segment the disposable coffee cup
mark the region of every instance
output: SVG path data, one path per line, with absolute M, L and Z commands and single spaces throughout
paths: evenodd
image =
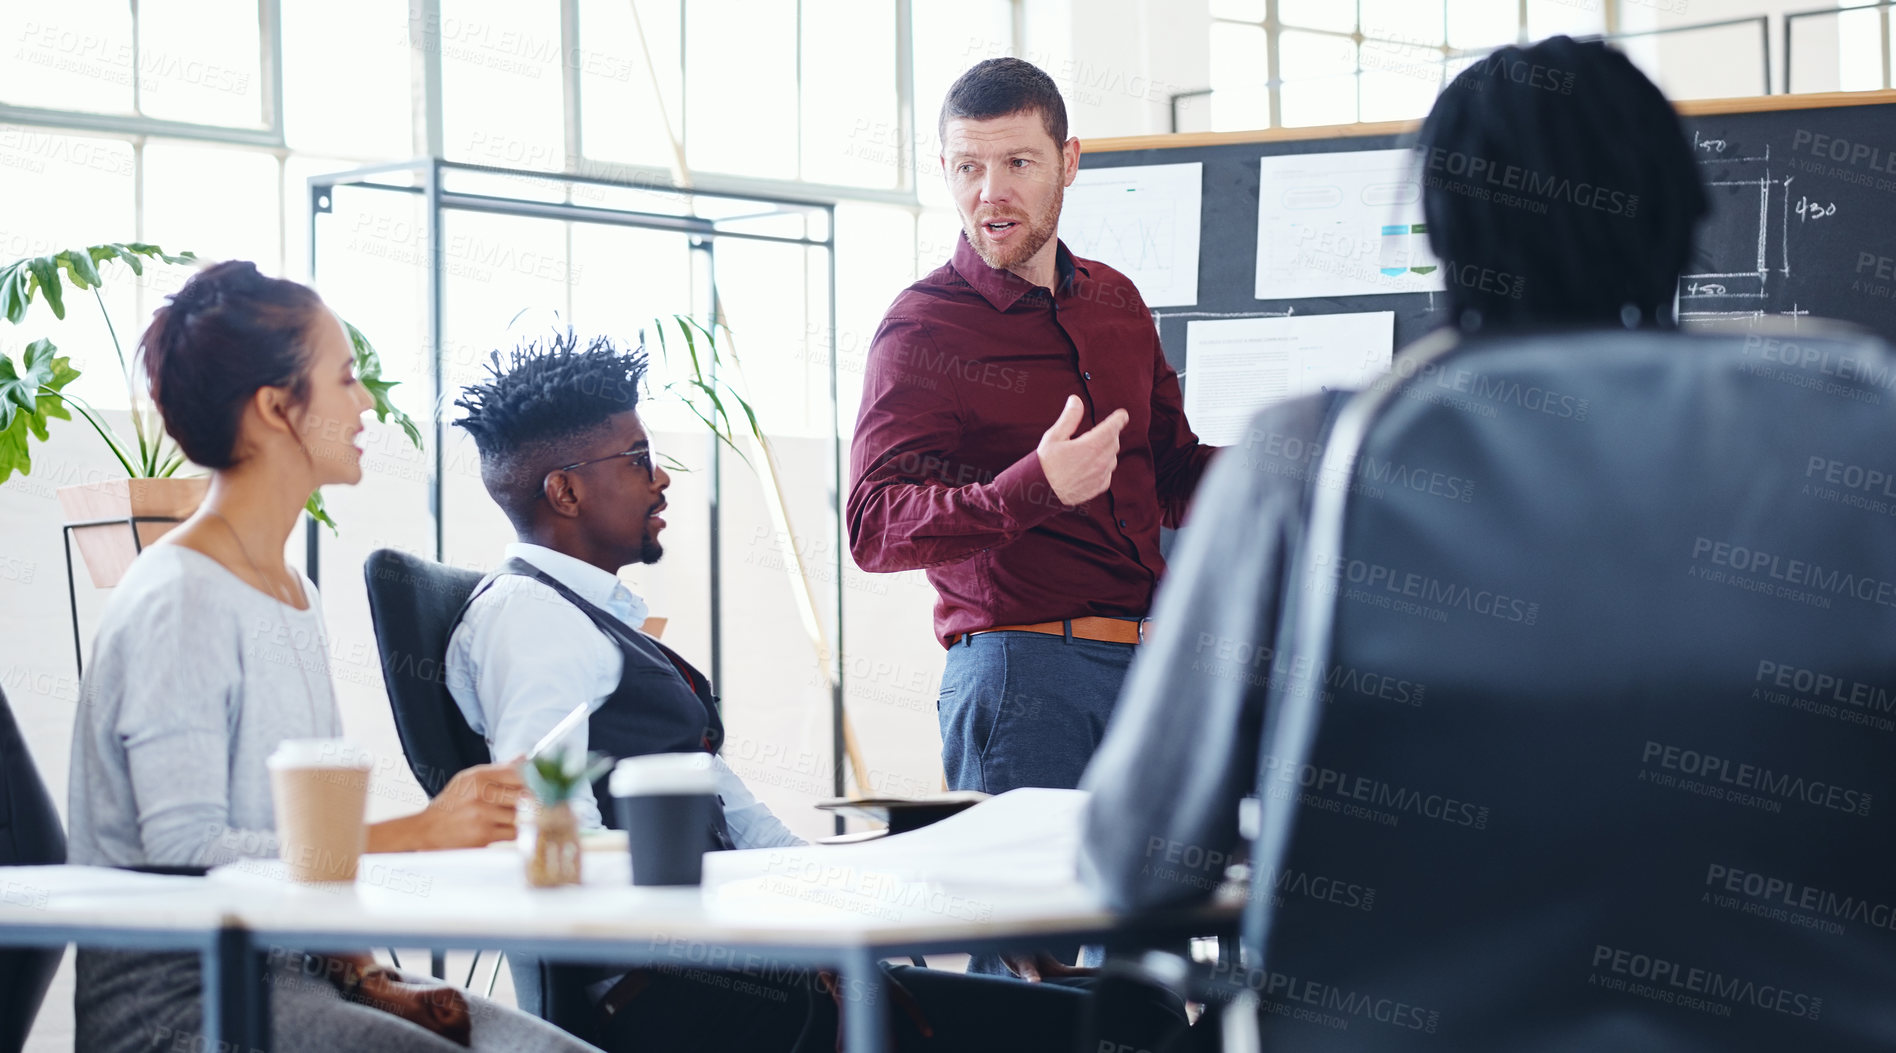
M 634 886 L 689 886 L 701 883 L 703 853 L 718 846 L 714 834 L 721 805 L 716 794 L 716 773 L 710 753 L 670 753 L 620 759 L 611 776 L 609 786 L 622 827 L 627 831 Z
M 370 753 L 342 739 L 285 739 L 266 760 L 271 779 L 280 856 L 293 880 L 310 883 L 353 882 L 366 842 L 366 803 L 372 760 Z

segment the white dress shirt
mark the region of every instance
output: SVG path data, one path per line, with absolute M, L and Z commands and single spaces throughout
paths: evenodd
M 538 580 L 513 574 L 501 576 L 473 602 L 448 641 L 447 685 L 468 724 L 485 738 L 496 761 L 522 756 L 583 700 L 595 712 L 619 686 L 624 660 L 618 645 L 598 629 L 588 615 Z M 506 546 L 506 556 L 520 558 L 635 630 L 646 620 L 647 605 L 612 574 L 544 546 L 516 542 Z M 803 845 L 720 758 L 714 758 L 719 794 L 733 841 L 739 849 Z M 574 797 L 575 812 L 583 826 L 596 829 L 603 825 L 590 785 Z M 568 749 L 587 750 L 589 727 L 583 723 L 565 739 Z

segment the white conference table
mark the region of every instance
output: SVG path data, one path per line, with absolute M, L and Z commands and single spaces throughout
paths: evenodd
M 205 1047 L 268 1050 L 266 961 L 273 948 L 335 952 L 385 946 L 499 950 L 560 961 L 733 970 L 797 967 L 833 969 L 842 983 L 845 1041 L 852 1052 L 886 1050 L 887 1005 L 879 961 L 897 955 L 1062 947 L 1085 942 L 1132 949 L 1233 930 L 1238 915 L 1232 907 L 1208 907 L 1132 919 L 1113 914 L 1076 880 L 1080 791 L 1018 790 L 920 831 L 859 844 L 707 854 L 702 888 L 647 888 L 630 885 L 630 862 L 622 852 L 588 852 L 583 885 L 556 890 L 526 887 L 523 861 L 510 845 L 469 851 L 365 856 L 354 885 L 308 887 L 287 881 L 276 861 L 244 861 L 194 879 L 76 866 L 0 869 L 0 944 L 83 944 L 197 951 L 204 958 Z

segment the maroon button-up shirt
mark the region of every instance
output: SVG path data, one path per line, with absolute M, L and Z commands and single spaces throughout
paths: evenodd
M 853 557 L 864 570 L 883 573 L 924 567 L 939 596 L 933 623 L 942 642 L 970 630 L 1094 615 L 1144 616 L 1164 565 L 1159 546 L 1160 526 L 1177 527 L 1214 448 L 1199 444 L 1184 417 L 1178 377 L 1163 355 L 1154 320 L 1129 278 L 1103 264 L 1072 257 L 1062 243 L 1057 250 L 1058 289 L 1053 293 L 984 263 L 963 236 L 951 261 L 900 294 L 883 319 L 869 351 L 863 398 L 851 449 L 852 488 L 846 510 Z M 1121 407 L 1130 415 L 1109 490 L 1079 507 L 1064 506 L 1049 487 L 1035 448 L 1074 393 L 1087 405 L 1078 435 Z

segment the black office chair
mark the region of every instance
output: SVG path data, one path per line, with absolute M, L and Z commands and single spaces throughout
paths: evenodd
M 386 684 L 400 741 L 413 775 L 432 799 L 459 770 L 492 760 L 485 740 L 466 723 L 447 686 L 446 667 L 447 646 L 454 618 L 483 577 L 478 572 L 455 569 L 396 550 L 382 548 L 369 554 L 364 566 L 370 610 Z M 581 1036 L 591 1031 L 596 1016 L 582 989 L 593 970 L 557 965 L 525 955 L 506 955 L 520 1008 Z M 436 976 L 445 974 L 444 957 L 437 952 L 432 964 Z M 478 965 L 478 957 L 469 970 L 469 984 Z
M 412 773 L 431 798 L 460 770 L 491 760 L 485 740 L 468 726 L 448 689 L 446 674 L 447 645 L 454 618 L 483 576 L 476 571 L 455 569 L 390 548 L 372 551 L 363 565 L 371 616 L 396 727 Z
M 1245 933 L 1264 1049 L 1591 1051 L 1863 1050 L 1896 1048 L 1896 359 L 1881 342 L 1806 331 L 1794 335 L 1710 336 L 1608 333 L 1491 341 L 1399 359 L 1395 377 L 1348 403 L 1327 442 L 1320 485 L 1290 579 L 1278 667 L 1295 674 L 1273 701 L 1261 749 L 1261 824 Z M 1426 485 L 1376 484 L 1363 469 L 1379 465 L 1411 479 L 1454 475 L 1475 485 L 1466 504 Z
M 66 863 L 67 842 L 59 816 L 22 737 L 5 696 L 0 691 L 0 866 L 49 865 Z M 0 950 L 0 1053 L 17 1053 L 22 1049 L 64 953 L 64 947 Z

